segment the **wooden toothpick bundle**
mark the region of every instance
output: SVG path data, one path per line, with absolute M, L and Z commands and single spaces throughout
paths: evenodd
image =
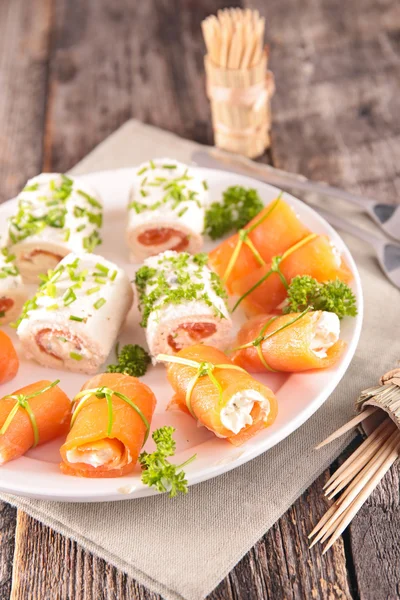
M 207 82 L 207 94 L 211 103 L 213 126 L 216 146 L 232 152 L 240 153 L 253 158 L 263 153 L 270 143 L 269 132 L 271 122 L 270 109 L 270 100 L 274 91 L 274 80 L 271 72 L 267 70 L 268 54 L 264 44 L 265 21 L 256 10 L 232 8 L 218 11 L 217 16 L 211 15 L 202 22 L 202 29 L 207 51 L 205 62 Z
M 357 426 L 361 425 L 370 434 L 357 450 L 341 465 L 324 486 L 325 495 L 331 499 L 336 498 L 334 503 L 310 534 L 308 538 L 313 538 L 310 548 L 319 541 L 326 544 L 323 553 L 325 553 L 339 537 L 360 509 L 366 500 L 399 456 L 400 452 L 400 368 L 389 372 L 381 378 L 380 385 L 363 391 L 356 403 L 356 409 L 362 412 L 316 447 L 320 448 Z

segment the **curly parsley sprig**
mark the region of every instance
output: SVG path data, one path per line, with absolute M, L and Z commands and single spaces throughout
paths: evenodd
M 119 344 L 116 345 L 117 364 L 108 365 L 107 372 L 112 373 L 124 373 L 131 376 L 138 377 L 144 376 L 151 361 L 151 358 L 147 351 L 139 345 L 127 344 L 119 352 Z
M 205 232 L 214 240 L 219 238 L 233 231 L 237 231 L 242 228 L 262 210 L 264 206 L 259 196 L 258 192 L 254 189 L 249 189 L 239 186 L 230 186 L 223 194 L 222 202 L 213 202 L 207 210 L 205 220 Z
M 288 305 L 283 309 L 283 313 L 301 312 L 310 305 L 315 310 L 320 310 L 334 313 L 341 319 L 346 316 L 357 316 L 356 298 L 353 292 L 348 285 L 338 279 L 324 283 L 320 283 L 315 279 L 306 275 L 293 278 L 288 289 Z
M 182 469 L 196 458 L 196 454 L 180 465 L 175 465 L 169 462 L 167 458 L 173 456 L 176 450 L 176 443 L 172 436 L 176 428 L 169 426 L 164 426 L 154 431 L 152 437 L 156 445 L 156 450 L 152 453 L 142 452 L 139 457 L 139 462 L 142 468 L 142 482 L 150 487 L 154 487 L 160 492 L 168 492 L 170 497 L 175 497 L 178 493 L 182 493 L 186 494 L 188 490 L 185 473 Z

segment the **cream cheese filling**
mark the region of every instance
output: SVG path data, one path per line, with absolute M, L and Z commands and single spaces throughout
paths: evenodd
M 315 329 L 310 344 L 310 349 L 314 354 L 320 358 L 327 358 L 327 350 L 333 346 L 338 341 L 340 334 L 340 321 L 337 315 L 334 313 L 323 311 L 314 325 Z
M 220 413 L 221 422 L 225 428 L 237 434 L 245 427 L 252 424 L 253 420 L 251 414 L 255 403 L 259 403 L 264 413 L 264 418 L 268 417 L 269 409 L 269 402 L 258 392 L 255 390 L 250 389 L 246 390 L 243 390 L 234 394 Z
M 66 456 L 69 463 L 82 463 L 87 464 L 95 468 L 108 465 L 107 466 L 111 467 L 118 463 L 118 466 L 123 466 L 132 462 L 132 458 L 130 455 L 129 450 L 125 449 L 123 453 L 116 453 L 116 449 L 111 440 L 106 439 L 90 443 L 67 451 Z

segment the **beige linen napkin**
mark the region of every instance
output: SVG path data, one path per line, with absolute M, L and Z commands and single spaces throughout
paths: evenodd
M 94 504 L 66 504 L 12 497 L 2 493 L 2 499 L 15 505 L 61 533 L 78 541 L 82 546 L 103 558 L 167 599 L 199 600 L 208 594 L 242 557 L 332 461 L 348 443 L 350 435 L 317 452 L 312 449 L 315 445 L 352 416 L 354 400 L 360 390 L 376 382 L 379 376 L 393 366 L 400 357 L 395 325 L 399 316 L 399 293 L 383 277 L 367 245 L 344 236 L 357 262 L 362 278 L 365 301 L 365 318 L 360 344 L 348 372 L 330 398 L 314 416 L 286 440 L 251 462 L 222 476 L 190 488 L 188 495 L 172 500 L 162 495 L 144 499 Z M 72 172 L 77 173 L 131 166 L 156 156 L 166 156 L 188 162 L 196 144 L 131 120 L 86 157 Z M 358 213 L 344 207 L 343 214 L 369 225 Z

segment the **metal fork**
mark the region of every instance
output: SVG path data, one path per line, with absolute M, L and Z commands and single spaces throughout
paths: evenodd
M 396 287 L 400 289 L 400 245 L 382 239 L 372 234 L 368 231 L 360 227 L 354 225 L 325 209 L 312 205 L 312 207 L 332 225 L 364 241 L 374 248 L 379 263 L 382 270 L 386 276 Z

